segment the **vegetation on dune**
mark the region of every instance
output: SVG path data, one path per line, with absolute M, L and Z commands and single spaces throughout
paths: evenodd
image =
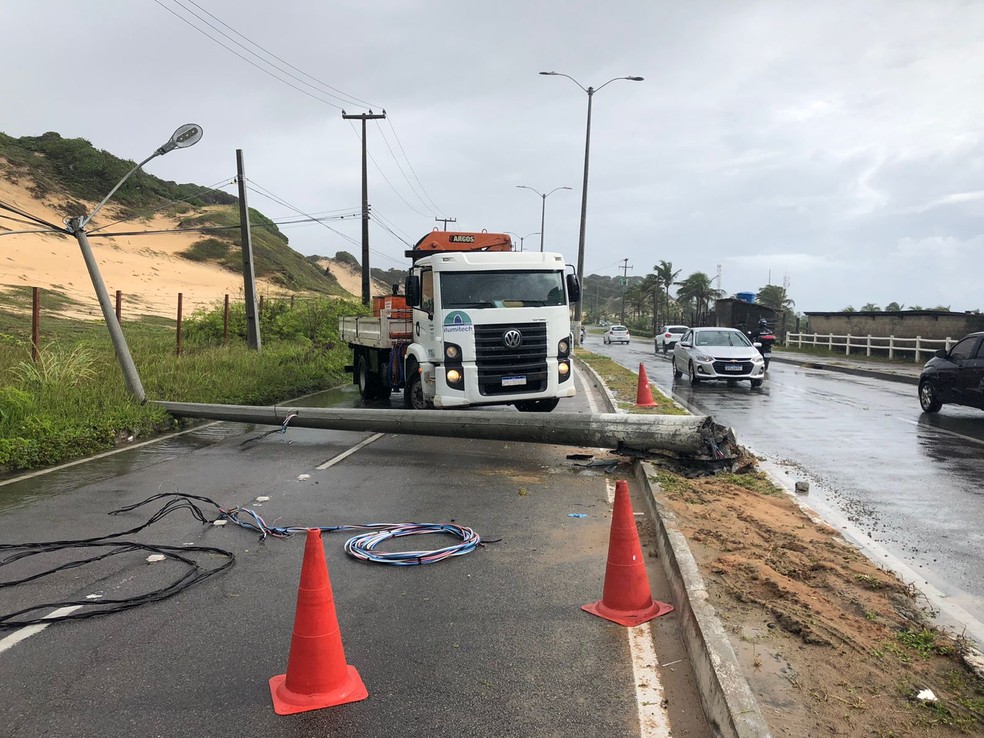
M 341 296 L 347 294 L 334 277 L 297 252 L 289 248 L 287 240 L 274 223 L 257 211 L 249 208 L 254 273 L 256 277 L 267 279 L 287 289 L 295 291 L 308 291 Z M 202 228 L 205 236 L 180 256 L 196 261 L 211 261 L 240 274 L 243 270 L 241 238 L 239 227 L 240 219 L 238 207 L 217 205 L 179 219 L 178 228 Z
M 81 138 L 66 139 L 53 131 L 40 136 L 15 138 L 0 132 L 0 154 L 9 162 L 4 175 L 14 181 L 24 177 L 33 194 L 41 200 L 64 193 L 77 200 L 99 202 L 136 163 L 95 148 L 89 141 Z M 226 193 L 192 184 L 181 184 L 163 180 L 139 170 L 113 196 L 113 203 L 130 215 L 176 201 L 186 202 L 191 208 L 216 204 L 233 205 L 238 199 Z M 70 213 L 79 216 L 85 212 Z
M 23 184 L 38 199 L 52 203 L 67 215 L 83 216 L 93 204 L 100 201 L 136 164 L 93 147 L 85 138 L 66 139 L 53 131 L 41 136 L 14 138 L 0 132 L 0 172 L 10 181 Z M 132 174 L 113 196 L 110 206 L 121 211 L 124 219 L 131 220 L 157 213 L 177 219 L 179 228 L 202 228 L 205 235 L 181 255 L 192 261 L 214 263 L 238 273 L 243 271 L 238 198 L 225 192 L 193 184 L 180 184 L 163 180 L 141 170 Z M 273 221 L 255 209 L 249 208 L 254 273 L 288 289 L 334 295 L 346 294 L 335 278 L 289 247 L 288 240 Z M 121 229 L 116 225 L 108 231 Z

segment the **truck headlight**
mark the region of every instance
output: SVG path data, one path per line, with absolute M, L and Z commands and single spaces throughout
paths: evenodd
M 452 360 L 459 359 L 461 354 L 460 348 L 455 344 L 447 343 L 449 344 L 445 344 L 445 355 L 446 359 Z
M 568 375 L 570 371 L 570 367 L 569 363 L 565 361 L 558 362 L 558 372 L 562 377 Z
M 560 355 L 566 355 L 569 351 L 569 344 L 567 340 L 561 340 L 558 346 L 558 350 Z
M 446 374 L 447 380 L 450 385 L 458 384 L 462 381 L 462 376 L 460 372 L 456 369 L 449 369 Z

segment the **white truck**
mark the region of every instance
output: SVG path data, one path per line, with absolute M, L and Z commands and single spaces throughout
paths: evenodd
M 508 234 L 435 231 L 422 238 L 406 255 L 413 261 L 405 282 L 405 294 L 374 298 L 374 317 L 341 317 L 340 336 L 353 350 L 352 378 L 365 402 L 389 397 L 393 390 L 404 390 L 404 407 L 417 409 L 509 404 L 524 412 L 551 412 L 563 397 L 574 397 L 570 308 L 581 296 L 576 274 L 568 273 L 563 257 L 557 253 L 515 252 Z

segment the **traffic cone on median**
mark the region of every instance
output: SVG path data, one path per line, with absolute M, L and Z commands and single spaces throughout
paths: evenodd
M 268 681 L 276 714 L 285 715 L 319 709 L 366 699 L 368 693 L 356 669 L 346 664 L 322 542 L 320 529 L 309 529 L 307 533 L 294 624 L 286 674 L 275 676 Z
M 643 362 L 639 364 L 639 378 L 638 382 L 636 407 L 652 407 L 656 406 L 653 397 Z
M 583 610 L 616 623 L 630 627 L 636 626 L 668 613 L 674 609 L 672 605 L 653 600 L 626 481 L 618 480 L 616 486 L 607 565 L 602 599 L 594 603 L 582 606 Z

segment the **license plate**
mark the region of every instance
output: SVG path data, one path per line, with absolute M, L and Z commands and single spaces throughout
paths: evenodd
M 738 372 L 742 371 L 742 366 L 739 364 L 728 364 L 724 366 L 724 370 L 730 372 Z
M 527 384 L 527 380 L 526 376 L 511 376 L 507 377 L 503 377 L 501 381 L 502 386 L 522 386 Z

